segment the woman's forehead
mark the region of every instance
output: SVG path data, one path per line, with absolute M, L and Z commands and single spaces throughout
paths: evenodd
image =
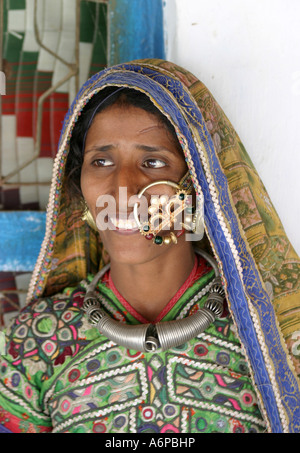
M 168 130 L 164 123 L 155 115 L 137 107 L 131 106 L 121 106 L 114 104 L 96 115 L 86 137 L 86 143 L 85 150 L 87 150 L 95 145 L 109 141 L 113 144 L 117 144 L 129 140 L 153 143 L 161 146 L 174 147 L 178 153 L 178 144 Z

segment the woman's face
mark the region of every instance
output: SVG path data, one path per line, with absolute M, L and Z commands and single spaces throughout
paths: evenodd
M 184 156 L 171 134 L 156 116 L 136 107 L 113 105 L 96 115 L 88 132 L 86 139 L 81 177 L 81 187 L 84 198 L 95 220 L 101 221 L 105 226 L 100 232 L 101 239 L 112 260 L 134 264 L 145 262 L 163 253 L 170 247 L 177 246 L 184 241 L 184 236 L 180 237 L 177 245 L 165 245 L 159 246 L 142 236 L 138 229 L 133 216 L 133 199 L 146 185 L 159 180 L 170 180 L 178 183 L 187 170 Z M 172 196 L 175 190 L 165 184 L 152 187 L 145 195 L 149 197 L 154 194 Z

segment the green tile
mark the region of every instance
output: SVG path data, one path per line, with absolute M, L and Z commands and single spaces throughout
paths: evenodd
M 107 64 L 107 6 L 103 4 L 98 4 L 99 9 L 98 24 L 97 31 L 96 35 L 93 49 L 91 66 L 90 71 L 90 75 L 94 74 L 99 71 L 103 69 Z
M 93 41 L 95 25 L 96 13 L 96 6 L 95 2 L 85 1 L 81 1 L 80 8 L 80 42 L 92 43 Z
M 6 2 L 7 4 L 8 9 L 12 10 L 16 10 L 25 9 L 26 7 L 26 0 L 9 0 Z
M 11 33 L 6 33 L 4 37 L 4 39 L 3 58 L 10 62 L 19 62 L 21 52 L 24 38 L 24 33 L 18 32 L 18 37 L 15 35 Z

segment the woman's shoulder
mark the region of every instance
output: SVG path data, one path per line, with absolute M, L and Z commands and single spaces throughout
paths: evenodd
M 67 357 L 76 355 L 89 341 L 87 338 L 90 327 L 87 323 L 82 307 L 85 294 L 85 288 L 83 284 L 76 288 L 70 288 L 62 293 L 49 297 L 44 297 L 31 302 L 22 309 L 6 330 L 6 352 L 16 366 L 23 368 L 30 368 L 30 374 L 35 374 L 35 371 L 44 371 L 49 379 L 55 367 L 63 364 Z
M 78 314 L 82 312 L 81 308 L 84 300 L 85 290 L 83 285 L 73 289 L 69 288 L 64 292 L 50 296 L 43 297 L 32 301 L 23 307 L 15 318 L 10 323 L 6 330 L 8 337 L 17 333 L 18 338 L 22 338 L 26 336 L 26 332 L 30 329 L 35 332 L 38 336 L 47 337 L 51 335 L 56 329 L 60 320 L 71 321 Z

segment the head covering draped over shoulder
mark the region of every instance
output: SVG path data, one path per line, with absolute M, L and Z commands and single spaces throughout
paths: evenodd
M 263 411 L 273 432 L 296 432 L 300 430 L 300 402 L 299 381 L 297 375 L 300 371 L 299 354 L 297 347 L 300 342 L 300 290 L 299 281 L 300 261 L 285 233 L 282 225 L 265 189 L 244 147 L 230 122 L 207 88 L 192 74 L 170 62 L 149 59 L 119 65 L 105 70 L 95 75 L 83 85 L 66 116 L 55 161 L 47 217 L 46 234 L 32 278 L 28 295 L 28 301 L 58 292 L 65 287 L 75 285 L 89 274 L 97 272 L 109 259 L 102 247 L 98 234 L 91 230 L 81 218 L 82 213 L 78 205 L 66 195 L 64 184 L 64 171 L 72 130 L 83 108 L 94 94 L 108 86 L 133 88 L 147 94 L 158 109 L 168 118 L 175 128 L 180 143 L 199 199 L 204 199 L 204 208 L 206 235 L 200 246 L 209 249 L 217 260 L 225 288 L 231 314 L 234 320 L 240 340 L 245 349 Z

